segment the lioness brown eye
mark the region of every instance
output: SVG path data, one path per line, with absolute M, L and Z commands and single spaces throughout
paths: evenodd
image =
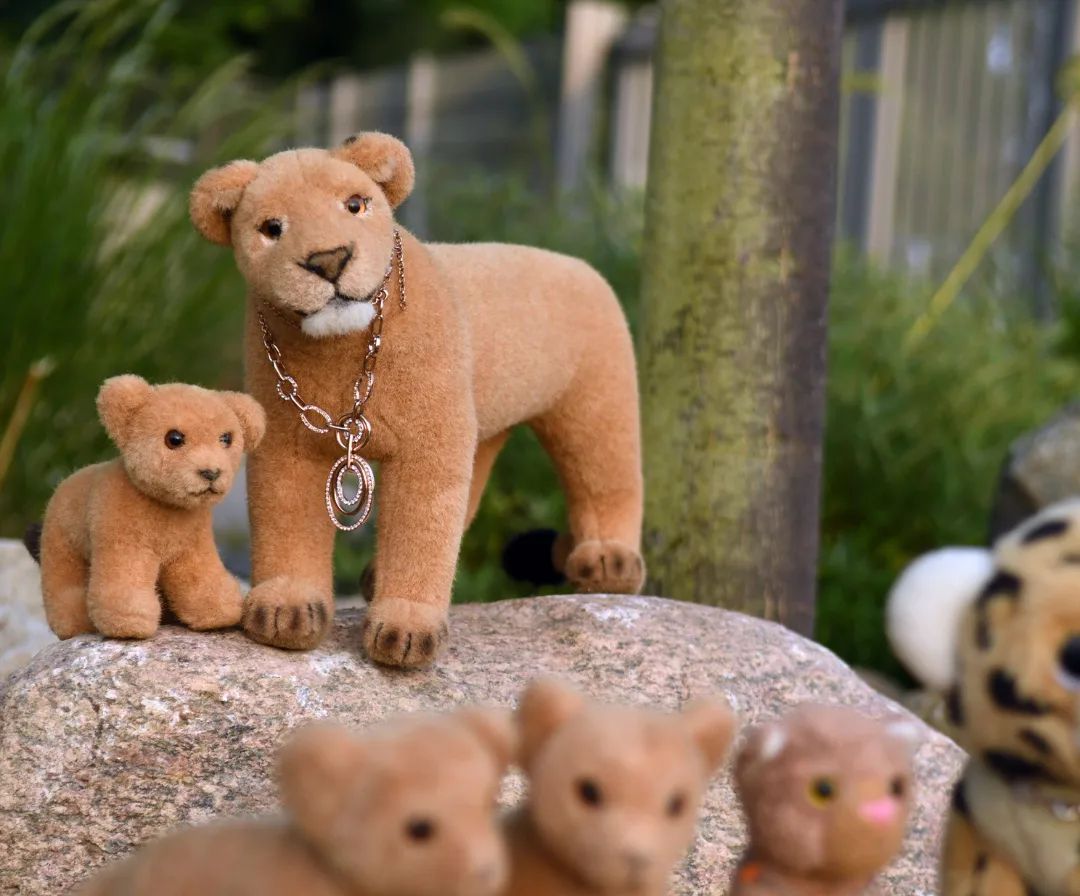
M 356 215 L 367 211 L 370 199 L 357 195 L 353 195 L 345 203 L 347 210 L 352 214 Z
M 182 446 L 185 441 L 185 437 L 183 433 L 174 429 L 167 432 L 165 438 L 166 445 L 171 449 L 176 449 Z
M 231 432 L 224 432 L 220 437 L 220 442 L 226 447 L 231 446 L 233 440 L 233 436 Z
M 258 231 L 269 239 L 276 240 L 280 238 L 283 232 L 283 227 L 282 222 L 278 219 L 267 219 L 260 224 Z
M 667 814 L 671 817 L 677 817 L 681 815 L 685 808 L 686 802 L 685 794 L 680 793 L 675 793 L 669 799 L 667 807 Z

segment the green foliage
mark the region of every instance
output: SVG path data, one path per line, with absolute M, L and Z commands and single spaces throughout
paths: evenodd
M 204 245 L 188 223 L 186 192 L 207 158 L 170 159 L 169 150 L 190 149 L 192 137 L 217 131 L 231 134 L 215 148 L 220 158 L 262 153 L 282 136 L 281 97 L 263 97 L 254 114 L 240 61 L 225 65 L 192 91 L 159 77 L 154 46 L 175 12 L 174 4 L 142 0 L 96 0 L 90 3 L 58 7 L 37 22 L 0 62 L 0 162 L 6 175 L 0 195 L 0 271 L 0 299 L 5 310 L 5 325 L 0 331 L 0 423 L 8 419 L 31 364 L 50 357 L 56 368 L 41 386 L 0 497 L 0 533 L 15 534 L 38 515 L 53 486 L 67 473 L 110 452 L 94 411 L 95 391 L 106 376 L 131 370 L 155 380 L 179 379 L 213 385 L 239 385 L 242 287 L 229 254 Z
M 948 544 L 985 544 L 989 511 L 999 471 L 1010 443 L 1023 432 L 1042 423 L 1076 395 L 1077 363 L 1059 352 L 1060 329 L 1040 325 L 1022 314 L 1026 303 L 1014 302 L 1015 314 L 1004 314 L 1000 306 L 971 297 L 951 308 L 910 354 L 902 348 L 907 333 L 926 306 L 929 291 L 842 260 L 835 268 L 830 313 L 830 358 L 817 638 L 850 662 L 886 671 L 897 671 L 883 636 L 882 606 L 889 586 L 903 566 L 919 553 Z

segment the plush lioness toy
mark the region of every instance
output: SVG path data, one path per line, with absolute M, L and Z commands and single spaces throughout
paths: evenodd
M 506 827 L 512 872 L 504 896 L 659 896 L 666 893 L 673 868 L 692 844 L 702 793 L 727 753 L 737 724 L 729 707 L 721 701 L 696 701 L 675 716 L 644 708 L 594 704 L 561 682 L 540 679 L 525 690 L 518 713 L 521 763 L 530 782 L 527 803 L 507 816 Z
M 158 630 L 163 600 L 182 623 L 197 630 L 233 626 L 240 622 L 242 597 L 239 585 L 223 566 L 213 539 L 211 510 L 230 488 L 245 451 L 257 446 L 264 430 L 264 413 L 256 401 L 242 393 L 212 391 L 186 384 L 151 385 L 136 375 L 123 375 L 105 381 L 96 399 L 100 418 L 121 454 L 117 459 L 81 469 L 60 483 L 46 508 L 43 525 L 27 532 L 27 548 L 41 561 L 44 609 L 50 629 L 62 639 L 96 631 L 111 637 L 148 638 Z
M 423 244 L 395 225 L 393 212 L 413 188 L 411 153 L 397 139 L 367 132 L 334 150 L 310 149 L 282 152 L 261 162 L 237 161 L 203 174 L 191 194 L 191 219 L 209 241 L 231 247 L 248 287 L 246 388 L 268 408 L 268 435 L 248 467 L 254 587 L 246 600 L 243 625 L 253 639 L 286 648 L 311 649 L 325 634 L 332 611 L 332 550 L 335 527 L 356 526 L 369 514 L 375 479 L 369 462 L 378 462 L 378 531 L 373 600 L 363 630 L 363 647 L 372 658 L 388 665 L 415 666 L 431 662 L 447 637 L 447 612 L 461 536 L 476 510 L 493 464 L 512 427 L 525 422 L 551 454 L 566 492 L 571 542 L 558 558 L 572 588 L 592 592 L 637 592 L 645 573 L 639 550 L 642 504 L 637 385 L 631 338 L 616 296 L 600 275 L 582 261 L 538 249 L 498 244 Z
M 282 751 L 278 773 L 285 815 L 279 818 L 215 823 L 166 836 L 96 876 L 79 891 L 77 896 L 299 896 L 497 896 L 506 879 L 507 863 L 505 844 L 496 824 L 495 799 L 515 742 L 509 720 L 499 712 L 470 709 L 445 717 L 419 715 L 395 720 L 359 734 L 329 723 L 311 726 L 294 735 Z
M 1080 893 L 1080 501 L 1050 507 L 1001 538 L 991 550 L 947 548 L 914 561 L 894 586 L 888 605 L 889 635 L 898 657 L 924 682 L 945 692 L 951 733 L 972 756 L 955 790 L 943 860 L 941 890 L 944 896 L 1075 896 Z
M 912 751 L 917 735 L 914 725 L 901 719 L 872 720 L 847 707 L 806 705 L 797 708 L 782 719 L 758 725 L 750 731 L 735 761 L 736 788 L 748 822 L 750 842 L 736 872 L 729 896 L 861 896 L 872 892 L 874 875 L 895 855 L 901 844 L 912 799 Z

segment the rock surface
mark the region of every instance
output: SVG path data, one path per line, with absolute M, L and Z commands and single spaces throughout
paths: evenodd
M 1000 474 L 991 513 L 990 534 L 991 540 L 1013 528 L 1025 519 L 1048 505 L 1080 493 L 1080 403 L 1072 403 L 1041 427 L 1022 436 L 1012 443 Z
M 0 540 L 0 682 L 10 673 L 26 664 L 41 648 L 58 641 L 47 626 L 42 603 L 39 569 L 21 542 L 12 540 Z
M 526 681 L 539 673 L 559 672 L 603 699 L 676 707 L 693 694 L 726 692 L 746 723 L 773 716 L 802 700 L 845 702 L 875 715 L 897 710 L 827 651 L 778 626 L 720 610 L 658 599 L 593 596 L 543 598 L 454 608 L 451 648 L 434 671 L 402 673 L 372 667 L 358 654 L 362 610 L 340 611 L 332 637 L 316 652 L 290 653 L 254 644 L 236 632 L 205 635 L 167 627 L 148 643 L 115 642 L 89 636 L 49 647 L 0 686 L 0 893 L 58 894 L 99 866 L 181 823 L 266 811 L 276 804 L 270 773 L 274 752 L 288 730 L 310 719 L 331 717 L 362 725 L 398 711 L 451 708 L 471 701 L 511 706 Z M 904 853 L 887 874 L 888 892 L 917 896 L 934 891 L 937 844 L 950 788 L 963 758 L 959 748 L 924 725 L 918 756 L 919 803 Z M 722 894 L 745 833 L 726 773 L 709 791 L 695 848 L 679 871 L 674 891 L 680 894 Z M 520 793 L 520 781 L 512 777 L 504 795 L 509 802 Z

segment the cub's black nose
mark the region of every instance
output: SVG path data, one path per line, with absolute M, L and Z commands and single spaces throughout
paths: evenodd
M 221 473 L 221 469 L 200 469 L 198 472 L 201 477 L 212 483 L 218 479 Z
M 1080 636 L 1071 636 L 1063 645 L 1059 653 L 1059 663 L 1064 672 L 1073 678 L 1080 679 Z
M 300 266 L 305 269 L 332 283 L 336 281 L 351 257 L 351 249 L 346 246 L 341 246 L 334 249 L 312 253 Z

